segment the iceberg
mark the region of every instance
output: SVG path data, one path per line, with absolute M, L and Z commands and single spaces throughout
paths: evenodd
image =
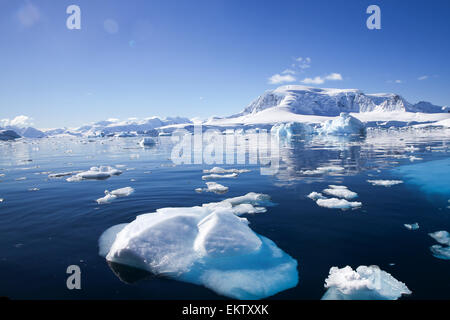
M 111 191 L 105 190 L 105 196 L 96 200 L 97 204 L 103 204 L 111 202 L 119 197 L 125 197 L 131 195 L 134 191 L 135 190 L 131 187 L 126 187 L 118 189 Z
M 430 238 L 431 237 L 439 243 L 442 244 L 449 246 L 450 246 L 450 233 L 446 231 L 436 231 L 438 232 L 430 233 L 429 234 Z
M 446 231 L 438 231 L 433 233 L 429 233 L 429 235 L 439 243 L 443 245 L 434 245 L 430 247 L 430 249 L 434 257 L 441 259 L 448 260 L 450 260 L 450 233 Z
M 300 174 L 307 175 L 319 175 L 331 173 L 336 173 L 341 172 L 345 170 L 345 168 L 338 166 L 322 166 L 324 167 L 319 167 L 313 170 L 303 170 L 299 171 Z
M 232 173 L 230 174 L 226 174 L 222 175 L 218 174 L 211 174 L 202 176 L 202 180 L 214 179 L 229 178 L 235 178 L 239 175 L 236 173 Z
M 322 207 L 333 209 L 339 209 L 343 210 L 352 209 L 358 208 L 362 206 L 362 202 L 351 202 L 344 199 L 332 198 L 328 198 L 326 199 L 318 199 L 316 200 L 316 204 Z
M 361 121 L 350 115 L 348 113 L 342 112 L 339 117 L 337 117 L 331 120 L 328 120 L 321 124 L 316 130 L 318 134 L 325 135 L 364 135 L 366 132 L 365 125 Z
M 202 191 L 208 192 L 212 192 L 218 194 L 223 194 L 227 192 L 228 192 L 229 188 L 215 182 L 206 182 L 207 188 L 197 188 L 196 191 L 199 192 L 204 192 Z
M 368 182 L 374 186 L 381 186 L 390 187 L 394 185 L 401 184 L 404 182 L 400 180 L 367 180 L 367 182 Z
M 122 171 L 119 170 L 115 168 L 108 166 L 102 166 L 98 167 L 91 167 L 89 171 L 81 172 L 73 176 L 66 179 L 67 181 L 71 182 L 75 181 L 88 180 L 102 180 L 110 178 L 112 176 L 116 176 L 122 174 Z
M 245 169 L 226 169 L 219 167 L 213 167 L 215 168 L 203 170 L 203 173 L 217 174 L 232 173 L 240 174 L 243 173 L 251 172 L 251 170 Z
M 319 199 L 326 199 L 326 197 L 324 197 L 321 193 L 315 192 L 311 192 L 307 197 L 315 201 Z
M 344 198 L 348 200 L 358 197 L 358 194 L 354 192 L 349 190 L 346 186 L 343 186 L 329 185 L 329 188 L 323 190 L 323 193 L 330 195 L 335 197 Z
M 268 195 L 250 193 L 244 196 L 229 199 L 219 202 L 184 208 L 162 208 L 155 212 L 137 216 L 131 223 L 118 225 L 106 230 L 99 239 L 99 254 L 108 261 L 126 265 L 182 281 L 204 286 L 219 294 L 236 299 L 261 299 L 296 286 L 298 282 L 297 261 L 276 246 L 274 242 L 250 230 L 248 219 L 237 217 L 235 210 L 238 206 L 240 212 L 245 211 L 243 204 L 249 204 L 253 208 L 271 199 Z
M 354 271 L 349 265 L 343 268 L 332 267 L 326 280 L 324 286 L 328 289 L 321 300 L 396 300 L 405 294 L 413 294 L 404 283 L 397 280 L 390 274 L 382 270 L 377 266 L 360 266 Z
M 271 134 L 276 135 L 281 138 L 290 138 L 295 135 L 304 135 L 311 134 L 313 133 L 313 129 L 309 124 L 297 122 L 290 122 L 286 123 L 278 123 L 271 127 Z
M 404 224 L 405 228 L 407 228 L 409 230 L 417 230 L 419 229 L 419 225 L 418 223 L 414 223 L 412 224 Z

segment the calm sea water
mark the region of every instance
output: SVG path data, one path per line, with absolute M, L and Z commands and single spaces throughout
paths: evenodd
M 442 230 L 450 231 L 450 192 L 449 147 L 450 137 L 447 132 L 423 133 L 385 133 L 354 141 L 331 139 L 294 140 L 282 143 L 280 168 L 276 175 L 261 175 L 258 166 L 238 165 L 220 167 L 247 168 L 253 170 L 234 179 L 215 180 L 229 188 L 228 194 L 196 193 L 194 189 L 204 186 L 202 170 L 213 165 L 174 165 L 169 159 L 172 146 L 169 138 L 161 138 L 156 148 L 140 149 L 137 138 L 107 139 L 57 138 L 0 143 L 0 196 L 4 200 L 0 205 L 0 296 L 25 299 L 224 299 L 206 288 L 169 279 L 155 277 L 148 273 L 119 265 L 111 265 L 98 255 L 98 238 L 109 226 L 132 221 L 137 215 L 165 207 L 188 207 L 254 192 L 269 194 L 277 206 L 268 208 L 267 213 L 247 216 L 254 231 L 272 240 L 299 263 L 299 286 L 274 295 L 272 299 L 320 299 L 325 292 L 324 283 L 331 266 L 377 265 L 407 285 L 413 294 L 401 299 L 450 299 L 450 261 L 434 258 L 428 248 L 436 243 L 427 233 Z M 357 192 L 363 205 L 360 209 L 344 211 L 319 207 L 306 196 L 313 191 L 319 192 L 330 184 L 342 184 Z M 123 175 L 100 181 L 67 182 L 65 178 L 49 179 L 48 173 L 84 170 L 97 165 L 123 165 Z M 132 186 L 136 193 L 106 205 L 99 205 L 94 201 L 103 196 L 105 190 Z M 82 269 L 82 290 L 69 291 L 66 287 L 66 267 L 75 264 Z M 326 165 L 337 165 L 345 168 L 344 172 L 308 177 L 298 172 Z M 367 179 L 401 179 L 406 183 L 388 188 L 371 186 Z M 420 230 L 408 231 L 403 223 L 420 223 Z M 408 158 L 412 155 L 422 159 L 413 162 Z M 405 149 L 413 145 L 418 150 Z

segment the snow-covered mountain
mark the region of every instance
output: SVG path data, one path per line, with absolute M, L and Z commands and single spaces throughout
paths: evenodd
M 269 108 L 275 107 L 284 108 L 295 114 L 327 116 L 337 116 L 342 112 L 354 113 L 371 112 L 399 112 L 397 111 L 410 112 L 438 113 L 443 112 L 442 107 L 436 106 L 428 102 L 420 102 L 416 104 L 411 104 L 402 97 L 396 94 L 366 94 L 359 90 L 355 89 L 333 89 L 309 87 L 297 85 L 287 85 L 266 92 L 255 100 L 240 113 L 231 117 L 237 117 L 250 114 L 254 114 Z
M 48 135 L 61 135 L 66 134 L 84 136 L 104 136 L 115 135 L 128 136 L 132 133 L 145 134 L 158 134 L 155 128 L 171 125 L 182 124 L 188 124 L 192 122 L 189 119 L 180 117 L 170 117 L 166 118 L 150 117 L 142 120 L 136 119 L 129 119 L 125 121 L 120 121 L 116 119 L 112 119 L 101 121 L 74 129 L 52 129 L 45 132 Z
M 21 136 L 21 137 L 30 138 L 41 138 L 46 136 L 46 134 L 42 131 L 32 127 L 27 127 L 9 126 L 9 125 L 2 128 L 0 128 L 0 129 L 5 130 L 11 130 L 15 132 Z

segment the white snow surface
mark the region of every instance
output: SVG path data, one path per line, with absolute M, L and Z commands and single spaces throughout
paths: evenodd
M 382 270 L 377 266 L 360 266 L 354 271 L 349 265 L 343 268 L 332 267 L 326 280 L 324 286 L 328 289 L 321 300 L 396 300 L 402 296 L 412 293 L 404 283 L 397 280 L 390 274 Z
M 343 186 L 329 185 L 329 188 L 323 190 L 323 193 L 330 195 L 335 197 L 344 198 L 348 200 L 358 197 L 358 194 L 354 192 L 349 190 L 346 186 Z
M 233 210 L 238 206 L 242 212 L 242 205 L 262 206 L 271 198 L 262 194 L 250 193 L 244 196 L 228 199 L 221 202 L 205 204 L 201 206 L 182 208 L 162 208 L 155 212 L 137 216 L 135 220 L 128 224 L 115 226 L 105 231 L 99 239 L 100 254 L 110 261 L 142 269 L 179 280 L 204 286 L 224 296 L 240 299 L 261 299 L 298 285 L 297 261 L 292 258 L 280 249 L 270 240 L 253 232 L 248 225 L 248 220 L 237 216 Z

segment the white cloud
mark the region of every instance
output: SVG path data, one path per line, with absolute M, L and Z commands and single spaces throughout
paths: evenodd
M 327 80 L 334 81 L 339 81 L 343 80 L 342 75 L 338 73 L 332 73 L 324 78 Z
M 326 81 L 324 79 L 318 76 L 314 77 L 316 78 L 306 78 L 302 80 L 302 83 L 307 84 L 322 84 Z
M 41 16 L 39 9 L 31 3 L 27 3 L 19 8 L 18 12 L 17 12 L 16 16 L 20 24 L 25 27 L 30 27 L 32 26 L 40 20 Z
M 287 74 L 285 75 L 275 74 L 269 78 L 269 83 L 272 84 L 279 84 L 292 82 L 296 81 L 296 78 L 291 75 Z
M 395 83 L 399 84 L 402 83 L 402 80 L 395 80 Z
M 21 128 L 26 127 L 32 126 L 33 125 L 32 120 L 33 119 L 29 117 L 24 115 L 20 115 L 11 120 L 9 119 L 4 119 L 0 120 L 0 125 L 1 127 L 12 126 Z
M 294 64 L 295 65 L 301 69 L 305 69 L 310 68 L 311 62 L 311 58 L 307 57 L 306 58 L 300 57 L 299 57 L 294 60 L 298 63 Z
M 286 69 L 281 73 L 284 74 L 296 74 L 296 71 L 295 71 L 291 69 Z
M 326 81 L 342 81 L 343 79 L 342 75 L 338 73 L 332 73 L 324 77 L 317 76 L 313 78 L 306 78 L 302 80 L 302 83 L 307 84 L 314 84 L 319 85 L 317 84 L 322 84 Z
M 425 80 L 429 78 L 429 76 L 428 75 L 424 75 L 419 77 L 418 76 L 418 80 Z

